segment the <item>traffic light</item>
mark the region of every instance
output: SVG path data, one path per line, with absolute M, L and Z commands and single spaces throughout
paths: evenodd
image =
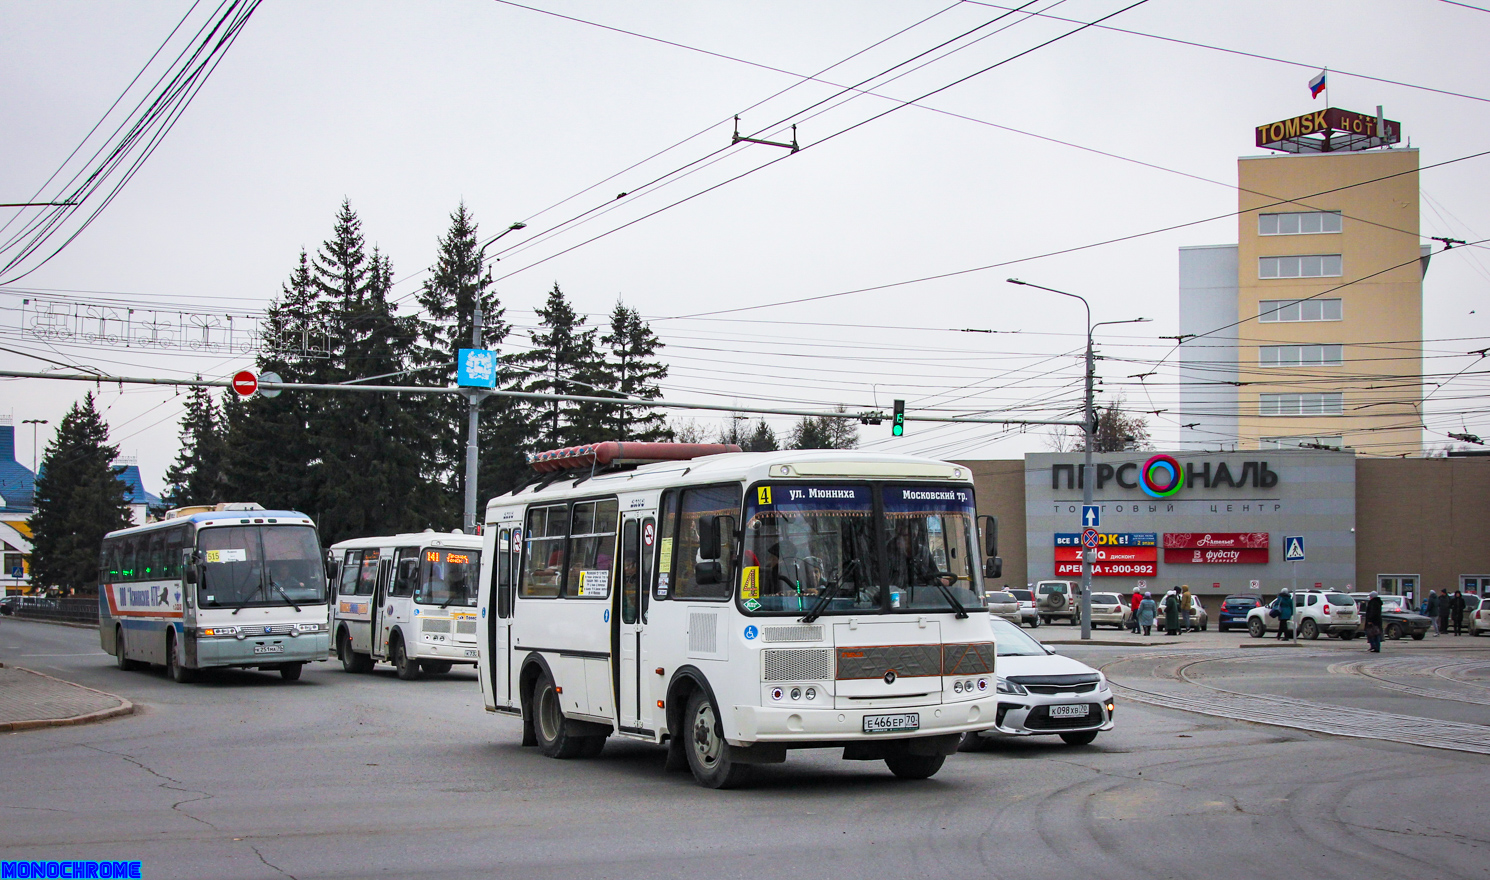
M 894 401 L 894 410 L 892 426 L 892 436 L 903 436 L 904 432 L 905 408 L 905 401 L 898 399 Z

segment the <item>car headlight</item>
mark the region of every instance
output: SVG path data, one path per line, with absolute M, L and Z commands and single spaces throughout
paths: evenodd
M 1002 677 L 998 677 L 996 681 L 996 692 L 1003 694 L 1024 696 L 1029 694 L 1023 686 Z

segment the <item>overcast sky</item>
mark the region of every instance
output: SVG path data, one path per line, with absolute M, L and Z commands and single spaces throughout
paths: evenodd
M 580 309 L 600 318 L 620 297 L 650 318 L 668 346 L 668 399 L 785 406 L 928 407 L 1061 416 L 1078 403 L 1083 312 L 1075 301 L 1005 284 L 1010 275 L 1088 296 L 1096 321 L 1148 317 L 1153 323 L 1102 330 L 1104 392 L 1147 411 L 1159 444 L 1177 437 L 1173 373 L 1131 381 L 1166 353 L 1176 326 L 1178 246 L 1236 242 L 1235 218 L 981 271 L 965 271 L 1218 216 L 1235 209 L 1236 157 L 1254 154 L 1252 126 L 1325 107 L 1305 86 L 1319 68 L 1330 66 L 1330 105 L 1397 118 L 1426 166 L 1486 151 L 1490 103 L 1433 89 L 1490 99 L 1490 14 L 1437 0 L 1360 0 L 1238 3 L 1150 0 L 1105 22 L 1114 27 L 1300 62 L 1304 67 L 1104 29 L 1089 28 L 903 108 L 884 97 L 840 92 L 1004 14 L 989 4 L 934 2 L 611 3 L 533 0 L 534 7 L 646 36 L 626 34 L 491 0 L 383 3 L 265 1 L 172 132 L 108 209 L 53 261 L 0 293 L 3 348 L 127 375 L 226 377 L 253 358 L 42 342 L 22 328 L 22 298 L 48 293 L 172 309 L 259 312 L 279 290 L 302 248 L 313 250 L 328 236 L 339 202 L 349 198 L 369 240 L 392 258 L 401 296 L 416 290 L 454 207 L 463 200 L 489 235 L 520 219 L 529 227 L 504 239 L 495 272 L 519 348 L 545 294 L 556 281 Z M 27 201 L 82 140 L 183 16 L 195 28 L 212 10 L 185 2 L 0 2 L 0 107 L 5 123 L 0 202 Z M 899 101 L 917 98 L 1074 29 L 1067 21 L 1011 15 L 865 86 Z M 1490 253 L 1465 247 L 1435 259 L 1425 287 L 1425 333 L 1431 353 L 1458 354 L 1485 346 Z M 175 454 L 182 395 L 167 389 L 103 388 L 114 440 L 138 459 L 152 492 Z M 1422 233 L 1474 240 L 1490 232 L 1490 155 L 1423 172 Z M 915 424 L 893 443 L 887 425 L 861 429 L 874 447 L 954 457 L 1011 457 L 1045 449 L 1045 431 Z M 30 417 L 58 421 L 87 385 L 7 379 L 0 410 L 14 413 L 21 461 L 31 463 Z M 1469 374 L 1435 395 L 1433 428 L 1455 430 L 1485 384 Z M 1042 0 L 1026 8 L 1086 22 L 1123 9 L 1133 0 Z M 679 317 L 960 273 L 948 278 L 698 320 Z M 792 118 L 802 151 L 729 142 L 734 113 L 744 132 L 789 141 L 791 132 L 761 129 Z M 33 357 L 0 350 L 4 369 L 47 369 Z M 1453 373 L 1473 357 L 1435 358 L 1427 371 Z M 1490 418 L 1474 412 L 1462 426 L 1490 435 Z M 643 186 L 694 162 L 690 174 Z

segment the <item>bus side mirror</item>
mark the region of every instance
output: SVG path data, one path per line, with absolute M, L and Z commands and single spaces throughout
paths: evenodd
M 992 556 L 985 559 L 984 568 L 984 577 L 988 579 L 996 579 L 1002 577 L 1002 561 L 1000 557 Z
M 998 556 L 998 526 L 996 517 L 985 515 L 978 517 L 980 528 L 983 534 L 985 546 L 985 556 L 992 558 Z
M 706 515 L 701 517 L 698 522 L 699 545 L 698 554 L 700 560 L 718 560 L 721 554 L 720 516 L 714 515 Z
M 722 564 L 717 560 L 706 560 L 696 563 L 695 568 L 695 579 L 698 584 L 703 585 L 720 584 L 723 580 Z
M 195 551 L 191 549 L 183 549 L 181 562 L 183 574 L 183 579 L 186 584 L 195 585 L 198 581 L 197 564 L 197 556 Z

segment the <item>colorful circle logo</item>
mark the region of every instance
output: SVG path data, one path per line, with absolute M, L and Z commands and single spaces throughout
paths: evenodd
M 1178 492 L 1183 484 L 1183 470 L 1176 459 L 1166 454 L 1156 454 L 1147 460 L 1142 467 L 1140 475 L 1140 486 L 1147 495 L 1154 498 L 1163 498 L 1171 496 Z

